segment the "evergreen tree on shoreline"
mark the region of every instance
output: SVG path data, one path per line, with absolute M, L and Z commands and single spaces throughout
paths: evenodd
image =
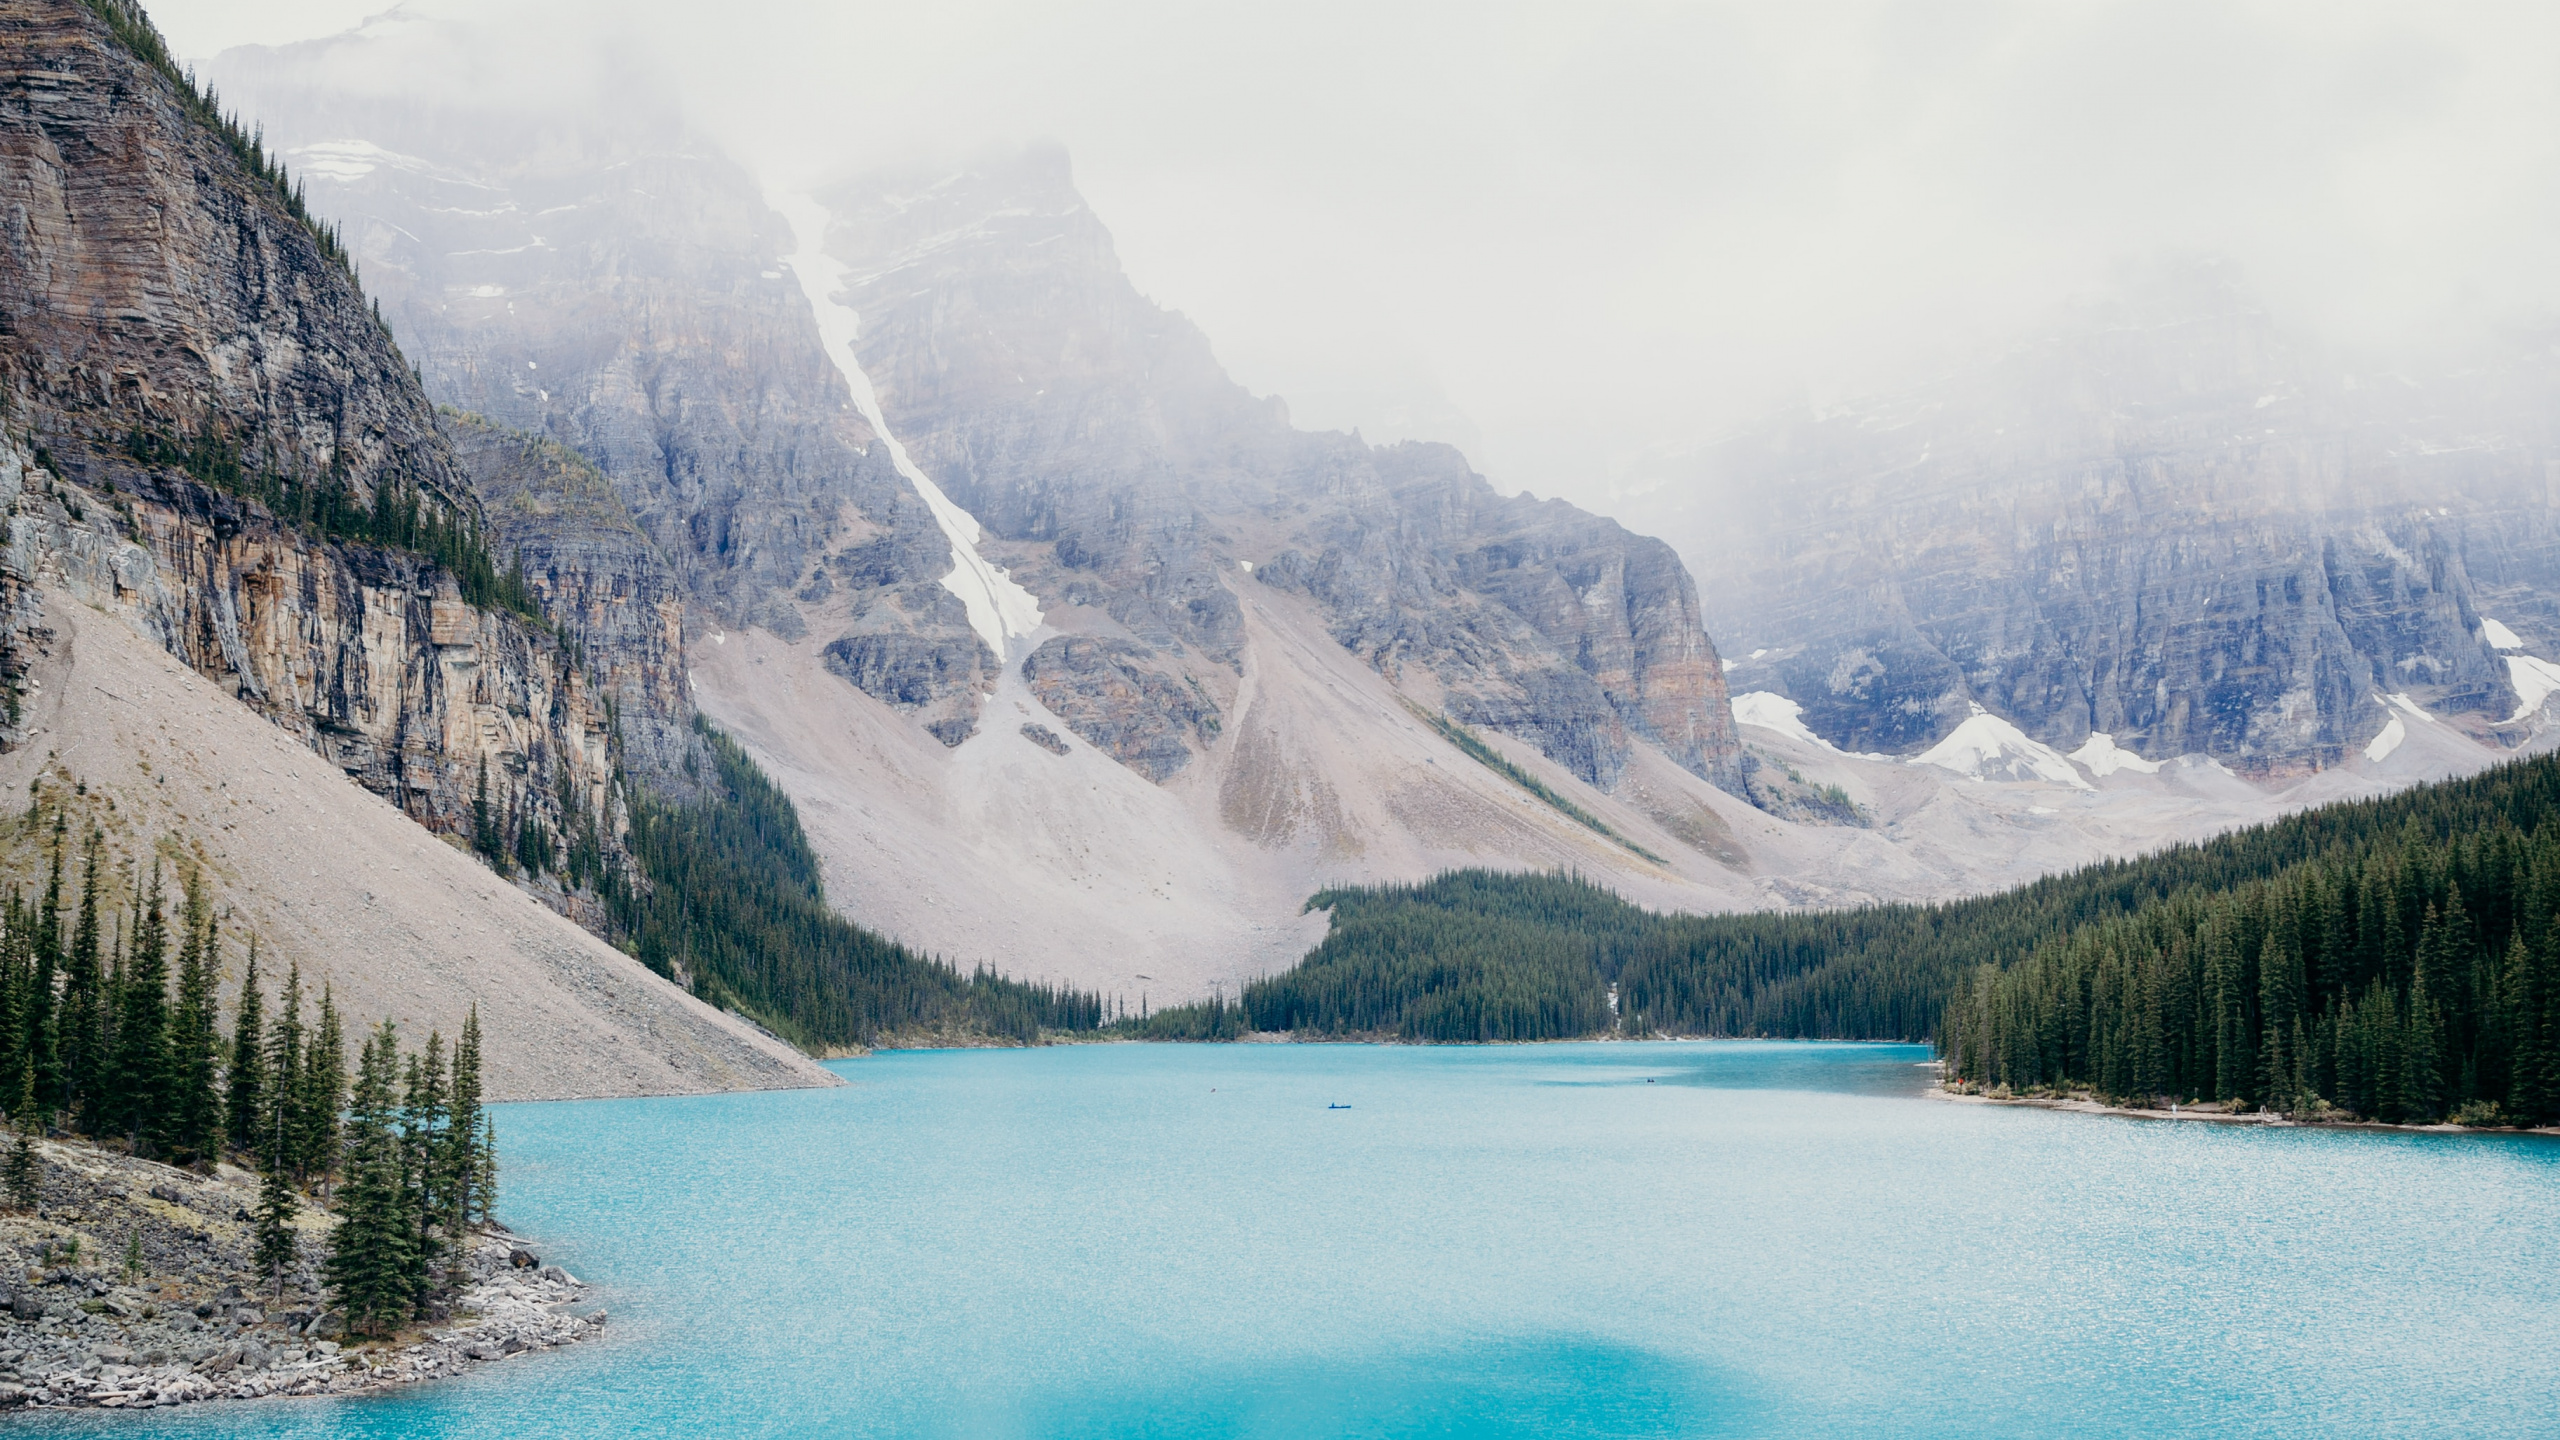
M 107 1068 L 96 1130 L 125 1133 L 139 1154 L 157 1152 L 169 1139 L 172 1093 L 169 1037 L 165 905 L 160 866 L 154 864 L 148 895 L 137 895 L 130 949 L 115 987 L 117 1004 L 113 1055 Z
M 227 1076 L 226 1116 L 229 1141 L 243 1152 L 261 1149 L 267 1062 L 261 994 L 258 986 L 257 941 L 251 936 L 235 1019 Z
M 404 1205 L 410 1221 L 413 1257 L 412 1308 L 422 1312 L 433 1285 L 436 1261 L 443 1251 L 441 1222 L 445 1212 L 445 1170 L 441 1163 L 449 1114 L 445 1053 L 440 1034 L 431 1031 L 423 1054 L 409 1059 L 400 1122 L 404 1183 Z
M 221 1080 L 222 1046 L 218 1026 L 216 986 L 220 963 L 218 930 L 214 923 L 205 880 L 199 875 L 190 878 L 184 914 L 185 938 L 181 952 L 177 1005 L 170 1026 L 170 1073 L 169 1138 L 172 1151 L 183 1163 L 202 1164 L 218 1159 L 226 1134 Z
M 304 1097 L 302 1078 L 305 1042 L 301 1011 L 302 993 L 297 960 L 289 965 L 287 981 L 279 996 L 277 1020 L 269 1030 L 265 1090 L 277 1164 L 298 1182 L 307 1179 L 311 1161 L 300 1146 L 306 1128 L 300 1112 Z
M 60 1088 L 50 1099 L 55 1108 L 72 1117 L 96 1097 L 104 1059 L 101 1053 L 104 972 L 101 967 L 99 891 L 104 859 L 102 834 L 93 827 L 84 850 L 82 880 L 75 924 L 66 956 L 58 1025 Z
M 481 1038 L 475 1003 L 468 1012 L 453 1053 L 453 1071 L 446 1130 L 437 1162 L 442 1173 L 442 1224 L 448 1237 L 458 1237 L 487 1217 L 482 1202 L 481 1158 L 487 1117 L 482 1105 Z M 455 1258 L 458 1267 L 464 1251 L 457 1244 Z
M 295 1139 L 302 1162 L 326 1190 L 329 1176 L 337 1169 L 341 1150 L 341 1113 L 349 1095 L 341 1024 L 330 985 L 324 981 L 321 1009 L 300 1070 L 301 1092 L 296 1109 L 301 1132 Z
M 378 1338 L 391 1332 L 414 1311 L 419 1264 L 409 1209 L 404 1147 L 395 1127 L 399 1058 L 396 1031 L 387 1019 L 368 1036 L 360 1055 L 345 1122 L 346 1149 L 339 1224 L 333 1233 L 326 1272 L 335 1302 L 345 1310 L 351 1331 Z
M 280 1153 L 282 1144 L 280 1132 L 262 1155 L 260 1197 L 254 1221 L 255 1250 L 254 1264 L 272 1277 L 275 1297 L 281 1300 L 286 1270 L 295 1263 L 298 1257 L 294 1224 L 299 1207 Z

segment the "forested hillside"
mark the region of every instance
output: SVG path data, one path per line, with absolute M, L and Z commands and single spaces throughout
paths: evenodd
M 1092 1029 L 1102 1020 L 1098 996 L 1009 980 L 982 969 L 967 975 L 843 919 L 825 900 L 818 863 L 788 799 L 737 745 L 706 723 L 696 722 L 716 770 L 697 803 L 673 803 L 637 792 L 626 842 L 638 875 L 608 871 L 599 880 L 614 921 L 649 967 L 687 984 L 704 999 L 746 1013 L 795 1044 L 815 1051 L 873 1043 L 893 1033 L 985 1034 L 1031 1043 L 1042 1029 Z
M 1251 1028 L 1446 1041 L 1555 1039 L 1606 1033 L 1940 1040 L 1963 1081 L 2020 1088 L 2071 1086 L 2122 1098 L 2225 1101 L 2248 1108 L 2406 1120 L 2560 1120 L 2560 759 L 2540 758 L 2385 799 L 2330 806 L 2196 845 L 2087 869 L 1979 900 L 1811 915 L 1656 916 L 1576 877 L 1456 872 L 1419 885 L 1326 891 L 1308 903 L 1334 913 L 1332 932 L 1298 967 L 1247 987 L 1236 1012 Z M 1212 1036 L 1241 1026 L 1195 1008 L 1152 1015 L 1133 1028 L 1154 1036 Z
M 2326 812 L 2315 839 L 2217 887 L 2198 886 L 2049 940 L 2021 966 L 1976 969 L 1947 1013 L 1942 1040 L 1960 1080 L 2018 1088 L 2074 1086 L 2117 1098 L 2207 1100 L 2310 1116 L 2335 1111 L 2381 1120 L 2551 1123 L 2560 1119 L 2560 1050 L 2553 1029 L 2560 990 L 2560 822 L 2560 763 L 2542 759 L 2387 801 Z

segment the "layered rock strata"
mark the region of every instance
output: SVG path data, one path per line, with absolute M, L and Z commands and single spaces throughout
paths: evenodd
M 495 550 L 512 558 L 575 661 L 571 672 L 612 703 L 623 766 L 661 794 L 684 799 L 697 791 L 703 760 L 685 682 L 685 598 L 681 582 L 631 516 L 610 482 L 585 457 L 554 442 L 500 427 L 480 417 L 449 410 L 439 422 L 483 507 Z
M 583 825 L 615 828 L 605 708 L 577 667 L 537 625 L 465 603 L 451 571 L 407 550 L 329 540 L 222 485 L 363 504 L 401 493 L 457 527 L 478 524 L 473 494 L 407 364 L 320 232 L 287 212 L 278 186 L 192 109 L 185 87 L 141 61 L 95 12 L 74 0 L 0 4 L 0 45 L 25 63 L 0 81 L 0 183 L 16 200 L 0 244 L 0 373 L 10 404 L 0 451 L 0 498 L 11 527 L 5 570 L 7 670 L 22 674 L 49 635 L 40 596 L 50 586 L 117 614 L 420 821 L 451 833 L 470 826 L 485 792 L 498 815 L 564 836 Z
M 385 313 L 440 401 L 570 448 L 599 467 L 673 574 L 676 590 L 717 627 L 753 625 L 822 642 L 837 673 L 952 744 L 972 733 L 995 664 L 937 582 L 954 564 L 948 540 L 853 405 L 784 257 L 792 234 L 745 169 L 683 128 L 673 105 L 653 85 L 607 75 L 588 94 L 473 92 L 469 36 L 441 22 L 407 18 L 322 41 L 226 54 L 213 72 L 225 93 L 245 97 L 311 188 L 315 203 L 339 220 Z

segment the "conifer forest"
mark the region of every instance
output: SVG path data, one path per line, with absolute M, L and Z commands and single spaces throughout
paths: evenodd
M 293 966 L 270 993 L 252 942 L 227 1028 L 216 1001 L 224 955 L 207 883 L 158 863 L 121 879 L 96 828 L 78 835 L 65 809 L 53 811 L 42 884 L 33 896 L 11 893 L 0 913 L 0 1095 L 19 1134 L 5 1171 L 11 1199 L 21 1209 L 34 1205 L 33 1135 L 75 1135 L 199 1171 L 226 1160 L 258 1172 L 262 1182 L 254 1223 L 258 1265 L 280 1291 L 297 1261 L 297 1215 L 314 1204 L 337 1214 L 321 1273 L 355 1333 L 384 1336 L 425 1313 L 429 1301 L 458 1287 L 458 1240 L 489 1219 L 496 1192 L 495 1127 L 482 1106 L 481 1037 L 476 1006 L 450 1044 L 437 1032 L 409 1049 L 389 1020 L 359 1030 L 350 1072 L 347 1023 L 328 987 L 312 995 Z
M 1958 1085 L 2025 1091 L 2085 1090 L 2137 1104 L 2212 1103 L 2320 1118 L 2537 1124 L 2560 1122 L 2560 759 L 2541 757 L 2381 799 L 2334 805 L 2144 858 L 2098 865 L 1976 900 L 1792 914 L 1654 915 L 1577 876 L 1456 871 L 1419 884 L 1326 890 L 1308 904 L 1333 913 L 1329 935 L 1295 968 L 1248 985 L 1236 1000 L 1162 1010 L 1118 1026 L 1148 1038 L 1217 1039 L 1257 1029 L 1449 1042 L 1672 1035 L 1936 1041 Z

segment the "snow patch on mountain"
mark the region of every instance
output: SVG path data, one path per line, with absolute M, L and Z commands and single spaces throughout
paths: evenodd
M 2482 616 L 2482 635 L 2493 648 L 2501 651 L 2521 649 L 2524 643 L 2510 628 L 2493 619 Z
M 823 252 L 827 213 L 823 205 L 806 196 L 768 197 L 768 203 L 790 223 L 798 249 L 783 261 L 791 268 L 808 300 L 827 353 L 849 384 L 857 410 L 889 447 L 895 469 L 917 489 L 952 545 L 955 566 L 941 581 L 965 605 L 972 627 L 1006 666 L 1019 658 L 1044 621 L 1036 598 L 978 552 L 982 530 L 974 516 L 954 503 L 912 460 L 886 424 L 874 390 L 854 353 L 861 323 L 857 311 L 833 298 L 844 287 L 846 266 Z
M 2430 724 L 2439 723 L 2436 718 L 2405 692 L 2396 692 L 2386 697 L 2388 704 L 2420 722 Z
M 1731 708 L 1736 723 L 1774 731 L 1825 749 L 1835 748 L 1815 734 L 1801 721 L 1802 705 L 1775 692 L 1755 691 L 1731 697 Z
M 2521 702 L 2509 721 L 2523 719 L 2538 710 L 2555 691 L 2560 691 L 2560 665 L 2529 656 L 2515 655 L 2506 657 L 2511 685 Z
M 1975 704 L 1970 717 L 1936 745 L 1910 760 L 1914 765 L 1931 765 L 1979 780 L 2042 781 L 2086 790 L 2094 788 L 2062 754 L 2032 739 L 2014 725 Z
M 2380 762 L 2397 750 L 2407 737 L 2407 729 L 2399 717 L 2395 715 L 2388 719 L 2385 726 L 2365 747 L 2364 754 L 2369 761 Z
M 2403 716 L 2423 724 L 2440 723 L 2408 694 L 2396 691 L 2388 696 L 2377 694 L 2373 698 L 2386 705 L 2389 716 L 2385 725 L 2363 749 L 2368 761 L 2381 762 L 2401 747 L 2410 734 L 2408 725 L 2403 722 Z
M 2120 770 L 2128 770 L 2144 774 L 2157 774 L 2163 767 L 2163 762 L 2149 760 L 2117 746 L 2108 732 L 2094 732 L 2083 745 L 2069 754 L 2068 758 L 2080 764 L 2096 777 L 2104 777 Z

